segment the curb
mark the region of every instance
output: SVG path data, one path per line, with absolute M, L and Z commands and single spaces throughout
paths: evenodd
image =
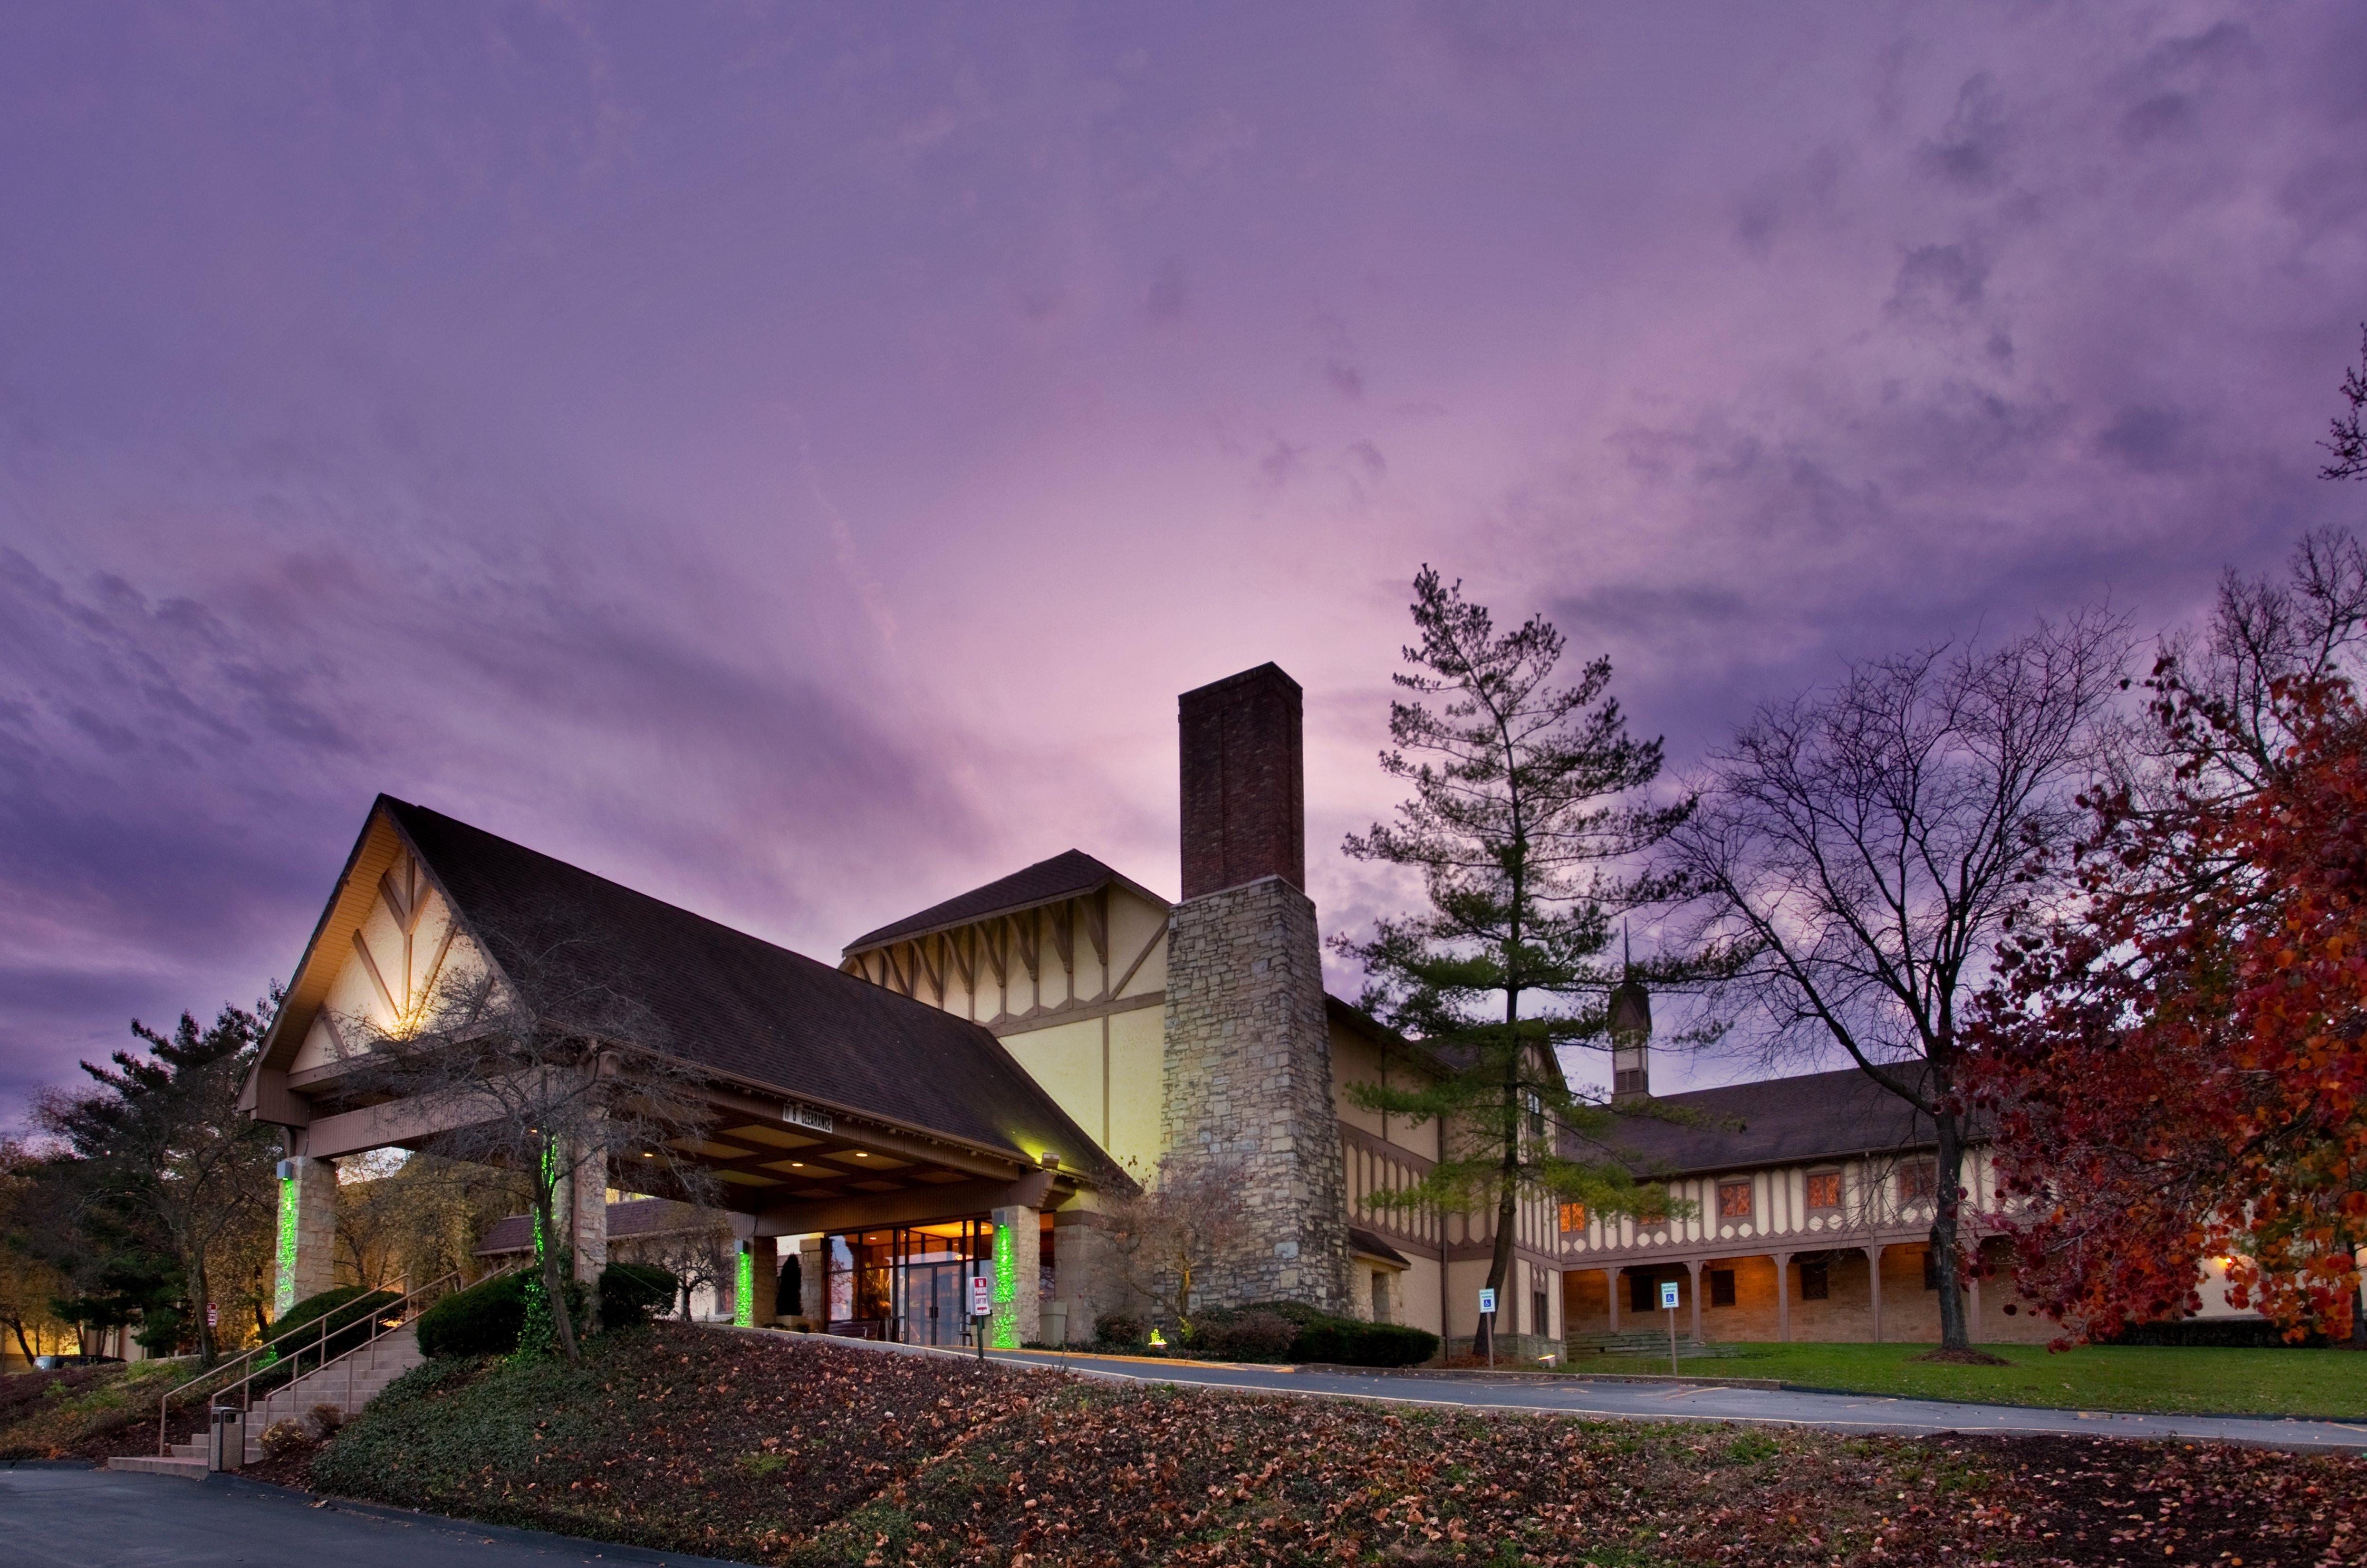
M 256 1480 L 228 1472 L 210 1473 L 200 1484 L 270 1501 L 278 1501 L 413 1526 L 425 1526 L 452 1533 L 523 1545 L 561 1548 L 596 1553 L 606 1561 L 668 1568 L 754 1568 L 739 1561 L 718 1559 L 556 1532 L 502 1525 L 340 1497 Z
M 104 1468 L 102 1461 L 74 1459 L 26 1459 L 0 1461 L 0 1470 L 66 1470 L 96 1471 Z

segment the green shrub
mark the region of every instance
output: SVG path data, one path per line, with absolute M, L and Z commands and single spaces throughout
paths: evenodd
M 1095 1319 L 1095 1342 L 1098 1347 L 1106 1349 L 1132 1349 L 1144 1344 L 1147 1338 L 1147 1329 L 1142 1320 L 1135 1314 L 1123 1312 L 1103 1314 Z
M 629 1262 L 609 1264 L 598 1278 L 603 1326 L 611 1329 L 637 1326 L 648 1323 L 655 1314 L 672 1306 L 679 1295 L 679 1279 L 670 1270 L 652 1264 Z
M 417 1325 L 419 1348 L 428 1358 L 506 1355 L 515 1348 L 525 1315 L 526 1273 L 515 1272 L 489 1279 L 443 1298 L 420 1316 Z
M 1278 1361 L 1286 1358 L 1301 1330 L 1286 1318 L 1268 1310 L 1251 1310 L 1206 1314 L 1195 1320 L 1195 1332 L 1189 1344 L 1193 1353 L 1213 1359 L 1238 1361 Z
M 418 1330 L 421 1352 L 428 1357 L 505 1355 L 516 1350 L 526 1320 L 529 1273 L 522 1270 L 492 1278 L 446 1297 L 420 1316 Z M 623 1263 L 608 1265 L 598 1280 L 604 1327 L 629 1327 L 646 1324 L 654 1311 L 674 1300 L 679 1285 L 671 1271 L 651 1265 Z M 584 1303 L 581 1286 L 571 1280 L 568 1285 L 569 1306 L 575 1321 L 581 1323 Z
M 1427 1361 L 1436 1355 L 1440 1342 L 1435 1335 L 1405 1325 L 1379 1324 L 1328 1314 L 1302 1303 L 1263 1303 L 1239 1309 L 1237 1315 L 1267 1313 L 1293 1324 L 1297 1330 L 1286 1355 L 1294 1361 L 1377 1367 L 1407 1366 Z

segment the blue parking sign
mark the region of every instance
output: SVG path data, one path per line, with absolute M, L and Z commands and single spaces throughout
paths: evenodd
M 1664 1309 L 1674 1311 L 1679 1305 L 1680 1286 L 1676 1280 L 1662 1280 L 1659 1285 L 1660 1306 Z

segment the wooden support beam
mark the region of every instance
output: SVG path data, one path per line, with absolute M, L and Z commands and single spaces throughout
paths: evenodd
M 1037 911 L 1031 909 L 1009 918 L 1018 954 L 1031 981 L 1039 981 Z
M 1008 950 L 1010 932 L 1006 924 L 996 921 L 980 929 L 987 963 L 999 987 L 1007 986 Z
M 1110 988 L 1110 995 L 1115 996 L 1123 991 L 1150 955 L 1163 941 L 1166 935 L 1166 925 L 1162 922 L 1155 927 L 1140 950 Z
M 1055 947 L 1070 982 L 1070 995 L 1074 996 L 1074 953 L 1073 950 L 1074 900 L 1063 900 L 1049 907 L 1050 924 Z
M 934 937 L 925 937 L 912 944 L 915 963 L 922 976 L 925 977 L 935 993 L 935 1005 L 943 1009 L 946 992 L 944 966 L 941 961 L 933 962 L 930 949 L 933 944 L 941 944 L 943 938 L 940 934 Z
M 1108 888 L 1104 886 L 1094 891 L 1084 902 L 1084 912 L 1088 937 L 1096 958 L 1103 967 L 1104 984 L 1108 978 L 1109 955 L 1108 945 Z
M 403 1015 L 403 1009 L 396 1000 L 357 929 L 351 936 L 353 949 L 383 1005 L 388 1009 L 391 1023 L 400 1024 Z
M 964 927 L 947 933 L 949 955 L 956 973 L 966 987 L 975 996 L 977 969 L 975 949 L 977 934 L 975 928 Z

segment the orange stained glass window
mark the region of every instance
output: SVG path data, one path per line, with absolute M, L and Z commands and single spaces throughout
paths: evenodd
M 1901 1167 L 1898 1173 L 1898 1199 L 1901 1203 L 1919 1203 L 1931 1201 L 1935 1190 L 1935 1168 L 1930 1161 L 1911 1159 Z
M 1809 1210 L 1838 1210 L 1841 1205 L 1841 1177 L 1840 1172 L 1810 1173 L 1806 1181 L 1806 1203 Z
M 1718 1213 L 1722 1219 L 1750 1219 L 1752 1213 L 1752 1185 L 1748 1180 L 1722 1182 L 1717 1186 Z
M 1559 1205 L 1559 1228 L 1564 1234 L 1585 1230 L 1588 1221 L 1587 1206 L 1581 1202 L 1564 1202 Z

